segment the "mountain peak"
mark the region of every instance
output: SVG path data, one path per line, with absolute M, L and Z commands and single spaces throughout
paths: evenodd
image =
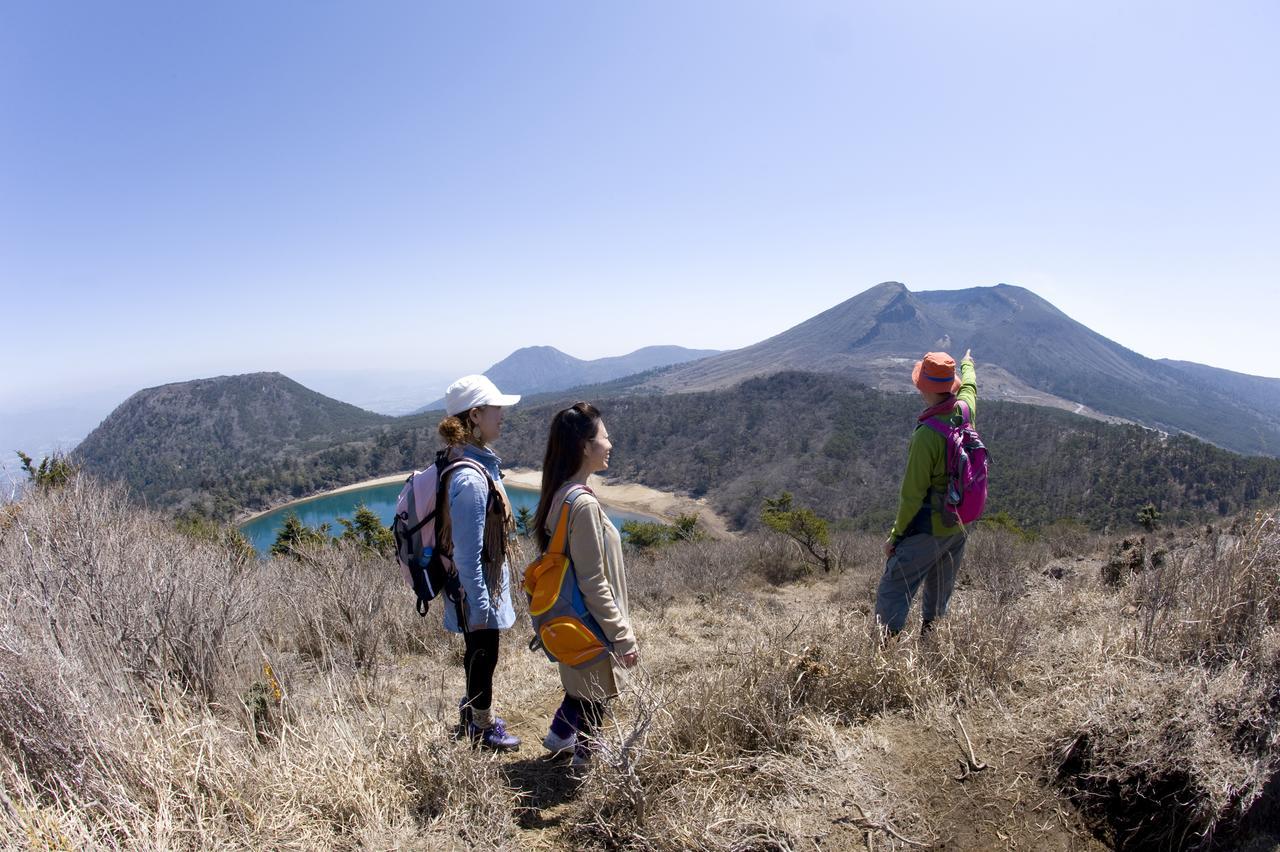
M 861 295 L 878 292 L 881 293 L 909 293 L 910 291 L 905 284 L 895 281 L 885 281 L 872 287 L 865 291 Z
M 908 364 L 926 351 L 944 349 L 956 356 L 971 348 L 986 379 L 984 398 L 1002 398 L 1141 423 L 1168 432 L 1185 432 L 1237 451 L 1275 453 L 1280 444 L 1280 428 L 1251 401 L 1265 397 L 1267 385 L 1257 387 L 1244 403 L 1226 398 L 1219 387 L 1203 385 L 1167 366 L 1139 355 L 1087 328 L 1029 289 L 1005 283 L 957 290 L 911 291 L 899 282 L 883 282 L 765 341 L 669 371 L 650 380 L 649 387 L 669 391 L 702 391 L 731 386 L 747 379 L 789 369 L 849 375 L 876 388 L 910 391 Z M 1189 397 L 1204 403 L 1189 407 L 1180 402 Z

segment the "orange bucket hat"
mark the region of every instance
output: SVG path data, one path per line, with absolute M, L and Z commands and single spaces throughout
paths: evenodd
M 922 360 L 915 365 L 912 375 L 912 380 L 916 387 L 923 391 L 934 393 L 956 393 L 962 384 L 956 373 L 956 361 L 946 353 L 926 353 Z

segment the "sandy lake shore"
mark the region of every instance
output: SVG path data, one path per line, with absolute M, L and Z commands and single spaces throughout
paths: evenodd
M 372 479 L 325 491 L 245 515 L 236 519 L 236 525 L 242 525 L 264 515 L 292 505 L 296 505 L 324 497 L 336 495 L 360 489 L 404 481 L 413 471 L 406 471 L 395 474 Z
M 588 483 L 593 492 L 605 505 L 636 514 L 651 516 L 656 520 L 671 521 L 679 514 L 696 514 L 703 525 L 717 537 L 728 536 L 728 528 L 724 520 L 712 510 L 705 499 L 696 499 L 675 493 L 661 491 L 635 483 L 608 482 L 593 474 Z M 539 470 L 524 468 L 513 468 L 506 471 L 505 483 L 536 489 L 541 488 L 541 474 Z
M 658 490 L 634 483 L 610 483 L 597 476 L 592 476 L 589 482 L 591 488 L 604 505 L 630 513 L 648 516 L 658 521 L 672 521 L 679 514 L 697 514 L 704 527 L 717 537 L 728 536 L 728 527 L 724 520 L 711 509 L 706 500 Z M 284 507 L 360 489 L 403 481 L 412 472 L 406 471 L 336 488 L 243 516 L 235 522 L 243 524 Z M 529 468 L 513 468 L 505 470 L 504 483 L 537 490 L 541 485 L 541 471 Z

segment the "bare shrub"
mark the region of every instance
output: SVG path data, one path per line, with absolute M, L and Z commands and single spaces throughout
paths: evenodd
M 805 558 L 798 546 L 791 540 L 778 536 L 755 538 L 755 554 L 748 556 L 749 571 L 772 585 L 780 586 L 796 582 L 809 577 L 815 573 L 815 565 Z
M 1280 550 L 1274 514 L 1261 514 L 1224 548 L 1209 540 L 1187 549 L 1182 558 L 1138 575 L 1122 595 L 1138 622 L 1121 660 L 1110 661 L 1088 694 L 1092 697 L 1073 726 L 1061 736 L 1055 764 L 1063 786 L 1126 848 L 1203 848 L 1234 826 L 1280 768 L 1280 716 L 1276 699 L 1280 692 L 1280 633 L 1277 629 Z
M 726 593 L 733 594 L 740 591 L 744 573 L 750 571 L 757 556 L 754 540 L 734 539 L 722 541 L 705 540 L 676 542 L 653 552 L 630 554 L 627 562 L 628 586 L 634 603 L 650 608 L 662 608 L 677 600 L 693 598 L 706 602 L 718 599 Z
M 989 594 L 1002 606 L 1022 596 L 1026 590 L 1028 575 L 1040 567 L 1035 562 L 1034 547 L 1023 535 L 1000 527 L 988 527 L 980 525 L 969 532 L 965 545 L 965 551 L 958 581 Z
M 1131 590 L 1142 628 L 1139 649 L 1145 654 L 1171 662 L 1193 661 L 1216 666 L 1240 658 L 1280 619 L 1280 524 L 1274 514 L 1260 514 L 1224 547 L 1192 547 L 1178 559 L 1138 576 Z
M 21 650 L 14 647 L 20 641 L 15 637 L 8 637 L 0 646 L 0 751 L 21 769 L 31 795 L 49 801 L 71 796 L 83 801 L 101 804 L 110 801 L 114 787 L 113 779 L 121 772 L 124 762 L 120 755 L 101 742 L 96 723 L 62 686 L 57 664 L 31 645 Z
M 144 701 L 156 691 L 174 687 L 208 699 L 229 699 L 234 693 L 234 673 L 243 661 L 257 597 L 252 568 L 219 544 L 197 542 L 174 531 L 160 519 L 130 507 L 119 489 L 101 486 L 84 477 L 76 477 L 62 488 L 33 490 L 22 503 L 0 541 L 3 570 L 17 591 L 14 619 L 47 636 L 60 653 L 81 656 L 116 694 Z
M 1018 607 L 1000 603 L 996 596 L 986 599 L 966 594 L 953 604 L 947 617 L 938 621 L 930 634 L 921 640 L 922 665 L 934 689 L 948 700 L 978 701 L 988 691 L 1006 688 L 1017 682 L 1033 648 L 1034 626 L 1026 611 Z
M 668 850 L 768 848 L 767 839 L 786 849 L 797 839 L 763 817 L 754 823 L 747 815 L 759 812 L 759 804 L 786 791 L 797 792 L 803 788 L 802 764 L 815 758 L 800 724 L 800 711 L 791 663 L 768 642 L 745 652 L 739 660 L 710 676 L 675 687 L 640 676 L 632 679 L 623 718 L 602 731 L 599 755 L 574 808 L 571 837 L 576 847 Z
M 1051 557 L 1058 558 L 1089 555 L 1098 549 L 1100 537 L 1082 524 L 1071 519 L 1060 519 L 1040 530 L 1040 538 L 1045 544 Z
M 842 532 L 833 535 L 832 549 L 842 571 L 851 571 L 859 573 L 870 572 L 877 574 L 883 569 L 885 560 L 882 548 L 884 537 L 866 533 Z
M 127 759 L 132 786 L 104 785 L 104 795 L 90 798 L 83 789 L 66 789 L 52 798 L 29 783 L 30 773 L 12 766 L 8 813 L 0 812 L 0 838 L 32 845 L 83 848 L 263 848 L 288 850 L 387 848 L 403 847 L 505 849 L 513 846 L 515 798 L 494 761 L 453 739 L 443 722 L 370 706 L 358 692 L 340 688 L 295 697 L 296 707 L 275 736 L 277 748 L 255 747 L 242 730 L 219 719 L 209 708 L 194 709 L 184 703 L 168 703 L 147 718 L 113 720 L 113 729 L 99 734 Z
M 326 669 L 342 666 L 368 671 L 376 670 L 383 640 L 382 628 L 389 597 L 395 591 L 397 602 L 403 603 L 402 590 L 393 586 L 386 560 L 348 543 L 339 542 L 331 546 L 298 549 L 293 556 L 277 558 L 270 569 L 281 577 L 280 608 L 276 620 L 285 626 L 283 639 L 291 642 L 295 651 Z
M 801 699 L 809 707 L 847 722 L 856 722 L 881 713 L 911 707 L 921 695 L 918 689 L 921 674 L 919 654 L 893 640 L 886 644 L 883 634 L 873 618 L 859 615 L 833 614 L 812 621 L 806 628 L 802 649 L 794 662 L 794 676 L 801 691 Z M 830 642 L 824 637 L 841 636 L 840 642 Z

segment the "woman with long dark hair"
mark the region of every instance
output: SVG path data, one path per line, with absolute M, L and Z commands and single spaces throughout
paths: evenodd
M 521 740 L 506 731 L 504 720 L 493 713 L 493 679 L 498 660 L 500 631 L 510 628 L 516 621 L 510 592 L 509 539 L 514 528 L 509 501 L 501 482 L 500 459 L 489 445 L 501 434 L 504 407 L 518 403 L 520 396 L 502 394 L 490 380 L 479 374 L 458 379 L 446 390 L 446 415 L 437 428 L 453 458 L 471 461 L 449 476 L 440 530 L 441 541 L 446 541 L 464 593 L 461 624 L 453 607 L 443 607 L 446 630 L 463 634 L 466 694 L 460 701 L 460 729 L 478 746 L 501 751 L 518 749 Z
M 609 700 L 618 694 L 615 667 L 631 668 L 639 662 L 638 646 L 631 622 L 620 535 L 586 484 L 591 474 L 607 469 L 612 445 L 598 410 L 589 403 L 579 402 L 557 413 L 552 420 L 543 466 L 541 491 L 534 527 L 541 551 L 547 551 L 565 499 L 570 499 L 567 549 L 582 599 L 610 646 L 611 654 L 587 668 L 574 668 L 558 662 L 565 698 L 557 712 L 543 744 L 554 753 L 574 749 L 574 764 L 590 763 L 594 735 L 602 721 Z

